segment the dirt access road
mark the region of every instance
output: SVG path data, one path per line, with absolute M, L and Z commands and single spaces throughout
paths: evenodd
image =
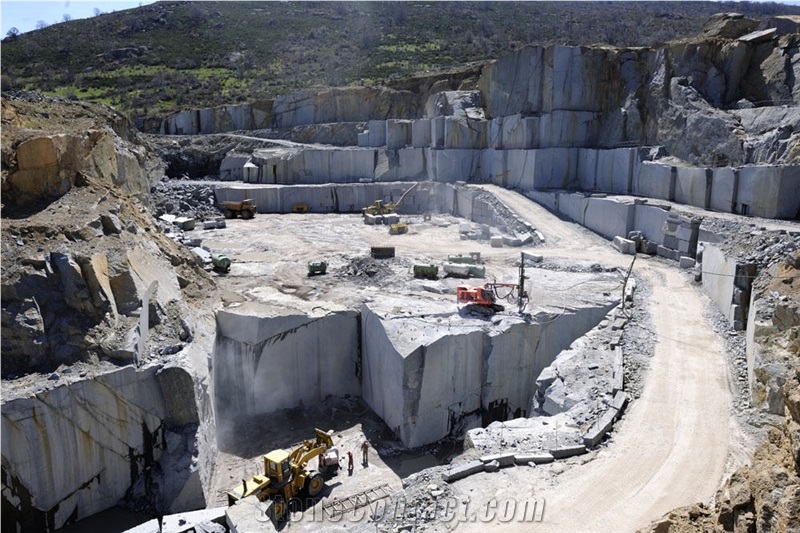
M 708 298 L 674 267 L 654 260 L 636 262 L 636 273 L 652 284 L 652 308 L 656 346 L 641 398 L 633 402 L 623 420 L 615 427 L 612 444 L 598 453 L 594 460 L 580 467 L 567 470 L 553 487 L 537 487 L 523 468 L 506 469 L 504 487 L 482 485 L 476 476 L 456 483 L 458 492 L 484 498 L 518 498 L 531 493 L 546 504 L 543 523 L 491 524 L 493 531 L 634 531 L 676 507 L 711 499 L 722 480 L 737 431 L 731 412 L 728 373 L 721 340 L 710 328 L 703 314 Z M 607 242 L 573 223 L 563 221 L 534 202 L 517 193 L 496 187 L 486 186 L 498 198 L 545 234 L 548 243 L 540 251 L 546 256 L 590 258 L 605 263 L 627 265 L 630 258 L 613 251 Z M 462 524 L 458 531 L 484 531 L 487 524 Z

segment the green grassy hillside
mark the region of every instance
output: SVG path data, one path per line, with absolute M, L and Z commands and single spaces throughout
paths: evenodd
M 275 96 L 314 85 L 342 85 L 363 83 L 495 58 L 508 51 L 530 43 L 609 44 L 628 46 L 641 46 L 696 34 L 710 14 L 732 10 L 765 21 L 774 14 L 800 14 L 800 8 L 771 3 L 737 2 L 428 2 L 162 2 L 134 9 L 66 22 L 2 40 L 2 89 L 34 89 L 53 94 L 108 103 L 136 118 L 160 115 L 182 108 L 212 106 Z

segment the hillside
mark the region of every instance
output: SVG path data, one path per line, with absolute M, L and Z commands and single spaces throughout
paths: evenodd
M 34 89 L 50 94 L 107 103 L 137 119 L 166 114 L 184 108 L 205 107 L 272 97 L 316 85 L 338 86 L 363 83 L 493 59 L 529 43 L 564 43 L 578 45 L 605 43 L 621 46 L 644 46 L 694 35 L 713 12 L 736 11 L 765 23 L 776 14 L 800 14 L 800 8 L 773 3 L 729 2 L 210 2 L 160 2 L 143 7 L 59 24 L 2 40 L 2 89 Z

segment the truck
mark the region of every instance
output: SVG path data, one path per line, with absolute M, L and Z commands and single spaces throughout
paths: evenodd
M 242 218 L 246 220 L 252 218 L 257 211 L 256 205 L 254 199 L 245 199 L 241 201 L 226 201 L 218 203 L 218 207 L 223 210 L 225 219 L 231 219 L 236 218 L 241 215 Z

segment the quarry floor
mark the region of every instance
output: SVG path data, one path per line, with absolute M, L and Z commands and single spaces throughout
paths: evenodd
M 641 397 L 634 401 L 607 444 L 587 455 L 547 466 L 508 468 L 494 474 L 481 473 L 453 483 L 452 492 L 471 499 L 474 514 L 491 499 L 536 497 L 547 502 L 543 523 L 492 522 L 492 529 L 508 531 L 634 531 L 676 507 L 712 499 L 725 474 L 746 461 L 745 440 L 731 409 L 731 383 L 722 340 L 712 331 L 704 314 L 709 299 L 676 264 L 640 255 L 633 271 L 652 286 L 651 302 L 644 302 L 652 312 L 656 345 Z M 357 308 L 360 303 L 386 298 L 440 298 L 455 303 L 454 288 L 465 280 L 443 280 L 434 284 L 412 278 L 411 269 L 415 262 L 442 262 L 447 254 L 481 252 L 489 280 L 515 282 L 520 248 L 490 248 L 488 240 L 460 241 L 458 218 L 435 214 L 429 222 L 418 216 L 402 217 L 409 225 L 409 234 L 389 237 L 387 226 L 364 226 L 359 215 L 286 215 L 259 215 L 251 221 L 231 220 L 225 229 L 194 231 L 186 235 L 198 239 L 214 253 L 226 253 L 234 262 L 229 274 L 216 274 L 226 306 L 246 299 L 303 310 Z M 363 403 L 354 399 L 280 413 L 220 436 L 220 452 L 213 482 L 217 503 L 224 506 L 224 491 L 261 470 L 260 454 L 312 437 L 314 427 L 332 429 L 346 467 L 346 451 L 353 451 L 357 466 L 352 477 L 345 470 L 329 481 L 324 496 L 338 499 L 384 483 L 400 490 L 402 477 L 431 466 L 459 451 L 435 446 L 405 452 L 382 423 Z M 632 257 L 616 252 L 606 240 L 573 223 L 561 219 L 518 193 L 491 186 L 484 187 L 545 235 L 545 244 L 523 250 L 544 256 L 546 262 L 568 266 L 597 264 L 628 269 Z M 558 311 L 569 283 L 532 296 L 533 305 Z M 487 523 L 467 522 L 426 523 L 425 531 L 486 531 Z M 390 269 L 369 258 L 369 246 L 396 246 L 397 254 Z M 306 262 L 324 259 L 329 262 L 328 275 L 308 278 Z M 368 468 L 361 465 L 358 448 L 365 437 L 374 444 Z M 289 523 L 290 530 L 316 530 L 320 524 L 304 520 L 305 524 Z M 335 530 L 353 531 L 343 526 L 327 524 Z

